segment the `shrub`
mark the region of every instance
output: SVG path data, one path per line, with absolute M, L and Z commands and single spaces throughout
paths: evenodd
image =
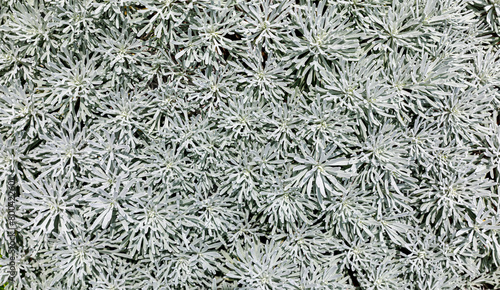
M 276 0 L 107 0 L 0 0 L 0 117 L 1 251 L 0 284 L 8 283 L 7 176 L 14 175 L 20 190 L 16 205 L 17 237 L 16 280 L 5 285 L 7 289 L 500 289 L 499 183 L 500 165 L 500 101 L 499 2 L 459 0 L 354 0 L 348 1 Z

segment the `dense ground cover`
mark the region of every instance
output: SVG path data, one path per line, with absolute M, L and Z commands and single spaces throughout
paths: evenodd
M 16 266 L 19 276 L 4 289 L 499 289 L 500 285 L 499 186 L 500 155 L 499 102 L 500 71 L 499 2 L 490 0 L 255 1 L 121 0 L 26 1 L 0 0 L 0 221 L 0 284 L 8 281 L 7 175 L 15 175 L 19 186 L 16 215 L 18 225 Z

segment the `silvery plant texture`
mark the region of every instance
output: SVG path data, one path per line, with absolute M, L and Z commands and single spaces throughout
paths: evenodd
M 4 0 L 0 2 L 0 289 L 375 289 L 500 289 L 500 0 Z M 9 242 L 8 177 L 15 176 L 18 195 L 15 201 L 15 243 Z M 11 255 L 15 255 L 15 279 L 9 281 Z

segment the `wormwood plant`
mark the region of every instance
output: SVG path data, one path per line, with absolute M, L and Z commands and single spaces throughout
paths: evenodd
M 0 0 L 0 241 L 1 253 L 9 253 L 7 225 L 7 175 L 15 174 L 21 193 L 16 203 L 17 241 L 16 280 L 5 285 L 5 289 L 500 289 L 500 126 L 500 2 L 491 0 L 358 0 L 347 1 L 277 0 L 25 0 Z M 0 257 L 0 286 L 8 282 L 9 254 Z

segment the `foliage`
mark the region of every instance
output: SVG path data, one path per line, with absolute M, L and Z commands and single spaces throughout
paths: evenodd
M 16 265 L 19 275 L 3 289 L 132 289 L 500 289 L 500 90 L 500 3 L 496 0 L 283 0 L 63 0 L 0 1 L 0 250 L 8 254 L 6 177 L 14 173 L 21 192 L 16 202 L 17 241 Z M 0 258 L 0 285 L 8 281 L 9 254 Z

